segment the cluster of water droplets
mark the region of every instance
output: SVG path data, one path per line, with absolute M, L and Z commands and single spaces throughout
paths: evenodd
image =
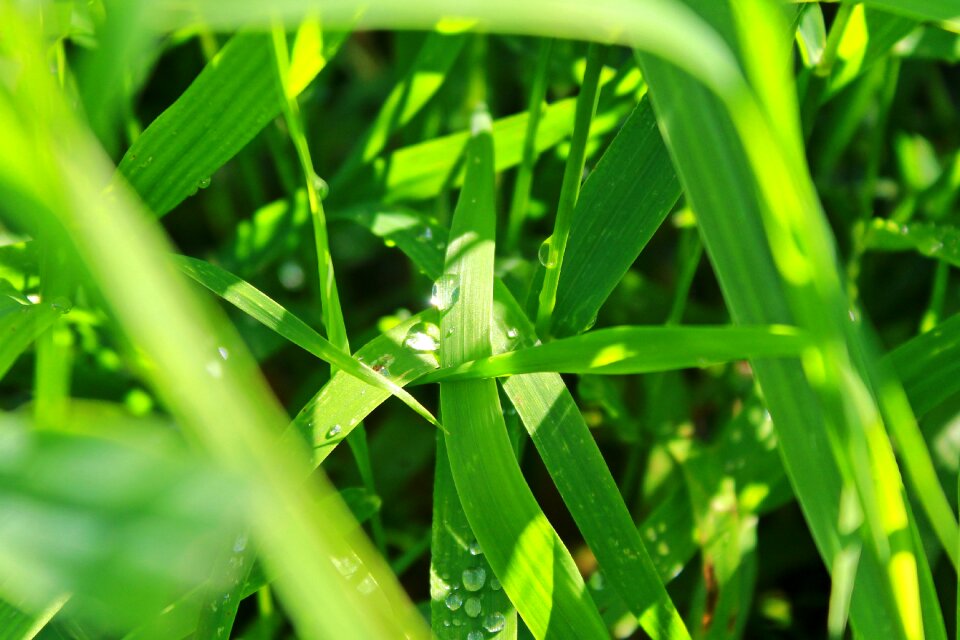
M 488 570 L 480 564 L 463 569 L 459 584 L 444 585 L 448 590 L 443 600 L 444 605 L 453 615 L 441 623 L 446 627 L 472 626 L 479 623 L 479 628 L 471 629 L 466 636 L 468 640 L 483 640 L 486 636 L 484 632 L 491 634 L 498 633 L 506 626 L 506 616 L 501 611 L 484 609 L 484 601 L 493 598 L 492 593 L 502 589 L 500 582 L 493 576 L 488 577 Z M 478 542 L 474 540 L 467 546 L 471 556 L 482 556 L 482 550 Z

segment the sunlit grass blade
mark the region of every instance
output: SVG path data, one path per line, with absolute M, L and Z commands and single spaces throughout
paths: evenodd
M 600 329 L 576 336 L 472 361 L 440 370 L 424 377 L 423 382 L 476 379 L 539 372 L 590 374 L 635 374 L 711 365 L 741 359 L 784 357 L 799 357 L 809 342 L 797 329 L 785 326 L 761 327 L 617 327 Z
M 596 112 L 599 95 L 599 84 L 606 48 L 597 44 L 591 44 L 588 50 L 583 82 L 577 101 L 570 151 L 565 166 L 553 232 L 540 250 L 546 257 L 544 278 L 540 292 L 536 326 L 540 335 L 545 339 L 550 338 L 551 322 L 556 302 L 557 288 L 574 214 L 574 209 L 579 195 L 586 155 L 586 147 L 592 120 Z
M 0 599 L 0 640 L 33 640 L 43 629 L 47 624 L 62 608 L 67 598 L 59 597 L 43 610 L 35 614 L 28 613 L 5 600 Z
M 208 185 L 214 172 L 229 160 L 274 118 L 281 113 L 283 98 L 277 87 L 273 45 L 269 34 L 250 32 L 234 36 L 175 103 L 156 119 L 127 151 L 118 168 L 119 174 L 139 193 L 150 210 L 158 216 L 164 215 L 186 198 Z M 323 62 L 333 56 L 346 34 L 337 34 L 324 40 Z M 307 85 L 301 80 L 290 88 L 298 93 Z M 321 69 L 314 66 L 312 76 L 305 74 L 311 80 Z
M 370 385 L 384 390 L 396 396 L 432 424 L 438 425 L 432 414 L 415 399 L 385 376 L 364 365 L 333 345 L 302 321 L 253 286 L 212 264 L 185 256 L 172 256 L 173 259 L 183 272 L 214 293 L 308 352 Z
M 536 638 L 605 638 L 606 630 L 568 551 L 539 508 L 520 471 L 506 429 L 494 380 L 444 383 L 440 385 L 442 415 L 449 425 L 445 441 L 453 477 L 467 519 L 500 583 Z M 441 364 L 449 365 L 489 354 L 494 282 L 493 264 L 495 228 L 493 143 L 489 115 L 483 110 L 473 116 L 474 135 L 467 150 L 467 177 L 453 218 L 444 273 L 438 282 L 444 301 L 441 319 Z M 478 573 L 463 581 L 465 589 L 482 586 L 487 578 Z
M 553 335 L 563 337 L 582 331 L 591 325 L 602 305 L 666 217 L 680 196 L 680 186 L 659 133 L 649 99 L 644 98 L 625 122 L 584 184 L 574 213 L 559 283 L 551 330 Z

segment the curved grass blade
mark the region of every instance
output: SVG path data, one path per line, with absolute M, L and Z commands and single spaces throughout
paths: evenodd
M 118 172 L 137 192 L 154 215 L 163 216 L 186 198 L 208 184 L 213 173 L 229 160 L 272 120 L 281 113 L 284 98 L 277 87 L 274 53 L 270 33 L 248 32 L 235 35 L 223 48 L 183 94 L 148 127 L 125 154 L 118 167 Z M 311 69 L 304 70 L 308 65 L 300 65 L 300 80 L 290 86 L 295 95 L 304 89 L 333 55 L 346 37 L 345 33 L 332 34 L 324 41 L 322 55 L 317 57 Z
M 604 638 L 607 632 L 569 553 L 542 513 L 520 471 L 506 429 L 494 380 L 444 383 L 440 385 L 442 415 L 450 426 L 445 439 L 453 478 L 467 519 L 499 581 L 536 638 Z M 489 354 L 494 280 L 493 266 L 495 229 L 493 144 L 488 113 L 476 112 L 473 124 L 475 134 L 467 148 L 467 177 L 453 219 L 444 274 L 446 291 L 441 292 L 451 303 L 441 318 L 441 363 L 452 364 Z M 486 577 L 476 572 L 464 585 L 483 584 Z
M 809 342 L 799 330 L 784 326 L 758 327 L 731 326 L 727 327 L 619 327 L 600 329 L 576 336 L 468 362 L 439 370 L 422 378 L 420 382 L 463 380 L 542 372 L 586 374 L 635 374 L 705 366 L 742 359 L 785 357 L 798 357 Z
M 954 315 L 931 330 L 904 343 L 888 354 L 887 358 L 903 384 L 911 405 L 918 416 L 926 414 L 952 396 L 960 392 L 960 360 L 956 357 L 960 349 L 960 315 Z
M 914 250 L 923 255 L 946 262 L 954 266 L 960 266 L 960 230 L 951 225 L 919 222 L 903 224 L 899 224 L 892 220 L 875 219 L 870 222 L 864 235 L 864 242 L 867 249 L 883 251 L 899 251 Z
M 322 337 L 305 323 L 256 288 L 219 267 L 203 261 L 185 256 L 172 256 L 173 260 L 184 273 L 214 293 L 308 352 L 368 384 L 389 392 L 397 397 L 433 425 L 440 426 L 432 414 L 408 393 L 384 376 L 355 360 Z
M 65 596 L 53 601 L 43 610 L 35 614 L 29 613 L 0 598 L 0 640 L 31 640 L 37 636 L 56 614 L 60 611 L 67 600 Z

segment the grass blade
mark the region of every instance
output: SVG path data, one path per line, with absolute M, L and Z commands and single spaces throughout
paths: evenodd
M 432 414 L 414 398 L 387 378 L 352 358 L 325 339 L 301 320 L 251 285 L 214 265 L 186 256 L 173 256 L 173 260 L 183 272 L 214 293 L 308 352 L 366 383 L 394 394 L 432 424 L 439 426 Z
M 540 372 L 588 374 L 635 374 L 705 366 L 741 359 L 799 356 L 808 342 L 801 333 L 790 327 L 616 327 L 591 331 L 581 335 L 477 360 L 470 361 L 429 374 L 420 381 L 429 382 L 477 379 Z
M 45 331 L 52 325 L 62 312 L 70 310 L 59 303 L 41 303 L 29 305 L 14 304 L 3 309 L 0 313 L 0 335 L 4 335 L 4 339 L 0 346 L 0 379 L 4 376 L 20 355 Z

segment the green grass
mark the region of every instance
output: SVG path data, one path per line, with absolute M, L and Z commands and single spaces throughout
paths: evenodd
M 960 96 L 956 93 L 960 10 L 948 1 L 784 2 L 773 0 L 306 2 L 0 2 L 0 597 L 0 639 L 438 638 L 453 640 L 652 637 L 661 640 L 771 637 L 956 638 L 959 541 L 957 522 L 960 306 L 953 268 L 960 265 Z

